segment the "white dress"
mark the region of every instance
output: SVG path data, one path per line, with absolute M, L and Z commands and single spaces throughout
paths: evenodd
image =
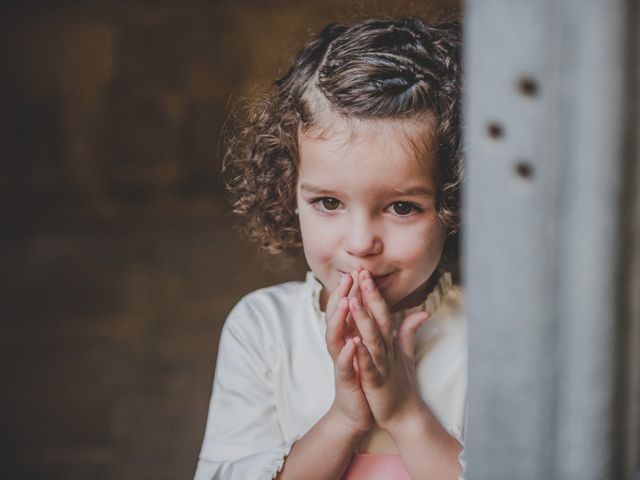
M 222 331 L 207 425 L 194 480 L 224 479 L 229 480 L 270 480 L 277 476 L 293 443 L 310 429 L 328 410 L 334 398 L 334 367 L 325 342 L 325 320 L 318 304 L 322 286 L 309 271 L 305 282 L 290 282 L 259 290 L 244 297 L 229 314 Z M 450 275 L 446 272 L 421 306 L 411 310 L 425 309 L 431 313 L 429 320 L 417 332 L 415 352 L 417 381 L 423 398 L 451 434 L 462 441 L 465 420 L 467 376 L 467 331 L 462 288 L 452 284 Z

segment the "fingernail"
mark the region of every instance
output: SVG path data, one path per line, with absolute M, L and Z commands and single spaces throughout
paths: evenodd
M 371 275 L 369 271 L 364 269 L 363 274 L 366 279 L 371 279 Z
M 374 282 L 369 278 L 363 282 L 363 284 L 364 288 L 368 291 L 370 292 L 374 290 L 375 286 Z
M 361 308 L 361 304 L 357 297 L 352 297 L 350 301 L 351 302 L 351 306 L 356 310 L 360 310 Z

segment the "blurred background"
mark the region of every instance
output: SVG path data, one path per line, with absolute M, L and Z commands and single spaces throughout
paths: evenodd
M 328 21 L 353 21 L 376 15 L 416 15 L 429 20 L 461 14 L 461 1 L 443 0 L 429 2 L 240 0 L 234 1 L 61 1 L 53 2 L 4 2 L 0 10 L 0 134 L 2 153 L 0 172 L 0 262 L 2 287 L 0 345 L 4 395 L 1 412 L 3 477 L 15 479 L 177 479 L 192 478 L 205 425 L 220 330 L 228 311 L 241 296 L 264 285 L 303 278 L 306 267 L 301 259 L 272 258 L 257 251 L 235 228 L 218 177 L 222 129 L 234 103 L 265 91 L 273 80 L 285 72 L 295 52 Z

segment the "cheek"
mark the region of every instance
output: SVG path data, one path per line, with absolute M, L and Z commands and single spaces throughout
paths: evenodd
M 444 244 L 446 230 L 441 224 L 433 222 L 428 225 L 423 225 L 410 232 L 405 232 L 405 234 L 396 239 L 394 249 L 398 256 L 398 260 L 407 266 L 426 268 L 435 267 L 439 261 L 441 256 Z
M 322 241 L 322 237 L 319 235 L 303 238 L 303 249 L 306 257 L 311 266 L 312 266 L 329 261 L 332 256 L 332 254 L 335 250 L 329 247 L 327 243 Z
M 325 262 L 332 258 L 333 254 L 336 250 L 335 240 L 332 235 L 332 230 L 325 225 L 312 221 L 303 217 L 300 222 L 303 244 L 303 249 L 308 262 L 312 268 L 319 263 Z

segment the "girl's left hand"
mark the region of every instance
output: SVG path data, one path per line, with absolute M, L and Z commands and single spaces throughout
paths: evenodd
M 408 420 L 424 406 L 417 385 L 415 375 L 414 346 L 416 333 L 421 324 L 429 318 L 428 312 L 419 312 L 408 316 L 403 321 L 394 338 L 391 314 L 385 300 L 373 281 L 368 271 L 362 270 L 359 275 L 362 302 L 357 296 L 350 298 L 349 309 L 363 340 L 356 338 L 357 354 L 361 384 L 374 418 L 379 427 L 388 431 Z

